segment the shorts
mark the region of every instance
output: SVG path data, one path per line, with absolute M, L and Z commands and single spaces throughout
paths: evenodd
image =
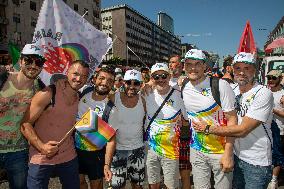
M 182 170 L 191 170 L 190 157 L 190 142 L 189 140 L 183 141 L 185 140 L 180 140 L 180 147 L 179 164 L 179 169 Z
M 151 184 L 156 184 L 161 182 L 161 167 L 164 175 L 164 183 L 168 189 L 174 189 L 178 187 L 179 183 L 179 160 L 177 159 L 170 159 L 159 155 L 151 149 L 148 150 L 148 151 L 146 163 L 147 169 L 148 183 Z
M 133 183 L 139 186 L 143 186 L 145 177 L 145 153 L 144 146 L 142 147 L 137 149 L 131 150 L 116 150 L 115 154 L 114 155 L 111 167 L 111 171 L 113 174 L 112 179 L 110 184 L 113 189 L 125 187 L 126 181 L 128 179 Z
M 103 150 L 93 151 L 88 151 L 84 150 L 76 149 L 78 157 L 79 169 L 79 174 L 83 174 L 88 176 L 89 180 L 93 180 L 102 179 L 104 176 L 104 170 L 103 172 L 105 161 L 105 148 L 101 149 Z

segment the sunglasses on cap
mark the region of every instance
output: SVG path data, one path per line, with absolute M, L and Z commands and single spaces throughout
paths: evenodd
M 127 85 L 129 85 L 133 84 L 135 86 L 140 86 L 141 82 L 137 80 L 126 80 L 125 83 Z
M 34 63 L 37 65 L 35 66 L 42 67 L 44 65 L 45 61 L 45 59 L 40 57 L 34 56 L 24 56 L 23 58 L 25 62 L 25 65 L 28 66 L 32 65 Z
M 160 78 L 164 80 L 165 79 L 167 79 L 168 75 L 169 74 L 164 73 L 159 75 L 157 74 L 153 74 L 152 76 L 154 80 L 159 80 Z
M 267 76 L 267 79 L 270 80 L 277 80 L 279 78 L 275 76 Z

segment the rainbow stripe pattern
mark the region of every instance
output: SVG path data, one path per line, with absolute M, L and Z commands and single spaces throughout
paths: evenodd
M 174 116 L 166 119 L 155 119 L 151 125 L 148 133 L 149 147 L 153 150 L 158 154 L 165 157 L 172 159 L 178 159 L 179 157 L 179 143 L 180 129 L 181 111 L 178 111 Z M 148 115 L 148 120 L 152 119 Z
M 211 135 L 213 134 L 206 135 L 203 133 L 197 132 L 196 133 L 192 126 L 191 129 L 192 137 L 190 146 L 196 150 L 206 153 L 219 154 L 224 153 L 225 137 L 221 137 L 216 135 Z M 204 120 L 210 125 L 214 125 L 225 126 L 227 125 L 227 120 L 226 122 L 225 116 L 219 105 L 215 102 L 214 104 L 207 108 L 201 111 L 195 113 L 193 112 L 187 112 L 190 122 L 190 126 L 191 124 L 191 120 L 195 120 L 196 122 L 200 118 Z
M 89 61 L 89 53 L 87 49 L 82 45 L 77 43 L 65 43 L 67 44 L 62 44 L 61 47 L 63 49 L 64 53 L 68 54 L 72 61 L 79 60 Z
M 90 109 L 89 109 L 76 124 L 75 127 L 77 131 L 75 135 L 75 146 L 80 149 L 82 150 L 93 151 L 97 150 L 102 149 L 111 138 L 115 135 L 116 131 L 99 117 L 96 113 L 96 112 Z

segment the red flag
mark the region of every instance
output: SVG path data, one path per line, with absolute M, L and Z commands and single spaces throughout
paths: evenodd
M 240 43 L 238 50 L 238 54 L 239 52 L 256 53 L 256 48 L 253 35 L 251 27 L 249 21 L 247 21 L 246 25 L 241 38 Z

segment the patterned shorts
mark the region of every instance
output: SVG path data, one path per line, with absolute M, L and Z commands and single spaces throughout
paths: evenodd
M 111 167 L 111 170 L 113 174 L 112 179 L 110 184 L 113 189 L 124 187 L 128 178 L 131 182 L 137 184 L 135 185 L 143 186 L 144 182 L 145 174 L 145 153 L 144 146 L 142 147 L 137 149 L 131 150 L 116 150 L 115 154 L 114 155 Z
M 185 170 L 189 170 L 191 169 L 190 158 L 190 141 L 185 141 L 181 140 L 180 143 L 180 148 L 179 165 L 179 169 Z

